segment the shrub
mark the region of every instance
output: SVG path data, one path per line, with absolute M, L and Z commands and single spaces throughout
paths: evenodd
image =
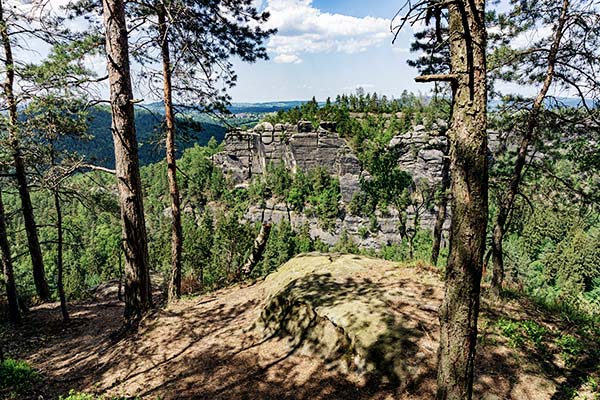
M 558 337 L 555 341 L 555 343 L 559 350 L 564 361 L 566 366 L 572 366 L 575 360 L 583 351 L 583 346 L 579 339 L 569 334 L 565 334 Z
M 38 378 L 39 377 L 36 371 L 23 360 L 5 359 L 0 365 L 0 393 L 8 393 L 8 398 L 15 397 L 27 391 Z
M 525 321 L 515 321 L 508 319 L 502 318 L 498 320 L 497 325 L 500 329 L 503 335 L 509 339 L 509 345 L 513 347 L 523 347 L 528 344 L 534 345 L 536 349 L 541 350 L 544 340 L 548 334 L 548 330 L 534 321 L 527 320 Z

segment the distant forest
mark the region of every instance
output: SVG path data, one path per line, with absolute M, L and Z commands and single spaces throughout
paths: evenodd
M 96 107 L 89 110 L 88 135 L 87 140 L 81 140 L 77 137 L 65 136 L 60 137 L 61 149 L 75 152 L 85 157 L 87 162 L 107 168 L 114 168 L 115 162 L 113 145 L 111 133 L 111 118 L 110 109 L 103 107 Z M 147 110 L 137 106 L 135 114 L 135 122 L 139 146 L 139 158 L 142 165 L 152 164 L 164 159 L 164 140 L 161 134 L 162 130 L 161 125 L 164 117 L 151 110 Z M 178 122 L 181 126 L 182 135 L 178 136 L 177 145 L 178 157 L 186 149 L 192 147 L 195 143 L 205 147 L 213 136 L 219 144 L 224 139 L 227 128 L 206 116 L 196 114 L 190 118 L 179 117 Z

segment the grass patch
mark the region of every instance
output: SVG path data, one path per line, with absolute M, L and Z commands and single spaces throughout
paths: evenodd
M 96 395 L 88 393 L 80 392 L 74 391 L 76 390 L 72 390 L 65 396 L 60 396 L 58 400 L 138 400 L 140 397 L 130 397 L 114 396 Z

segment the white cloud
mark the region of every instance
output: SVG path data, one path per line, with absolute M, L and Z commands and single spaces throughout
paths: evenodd
M 302 61 L 297 55 L 293 54 L 279 54 L 281 55 L 277 55 L 274 59 L 275 62 L 281 64 L 298 64 L 302 62 Z
M 270 41 L 268 45 L 270 52 L 276 54 L 275 61 L 284 59 L 291 60 L 291 56 L 295 56 L 293 63 L 301 61 L 300 54 L 330 52 L 340 52 L 350 54 L 366 51 L 370 47 L 378 45 L 392 38 L 389 29 L 390 21 L 386 19 L 367 16 L 361 18 L 340 14 L 325 13 L 312 6 L 312 0 L 267 0 L 266 10 L 272 14 L 267 24 L 269 28 L 277 28 L 278 32 Z

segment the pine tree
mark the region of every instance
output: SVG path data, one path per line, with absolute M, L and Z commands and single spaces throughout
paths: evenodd
M 452 215 L 449 254 L 445 279 L 445 294 L 440 310 L 440 345 L 438 353 L 438 381 L 437 399 L 472 399 L 473 371 L 476 344 L 483 256 L 485 245 L 488 205 L 487 134 L 487 94 L 485 0 L 462 1 L 442 3 L 435 1 L 420 3 L 414 7 L 410 7 L 403 22 L 422 16 L 434 15 L 439 30 L 442 9 L 447 8 L 450 45 L 450 74 L 423 75 L 417 78 L 417 82 L 450 82 L 452 89 L 452 104 L 451 123 L 448 135 L 450 146 L 450 169 L 452 184 Z
M 501 291 L 504 277 L 503 240 L 509 224 L 509 216 L 515 204 L 532 144 L 537 140 L 543 127 L 541 122 L 552 87 L 569 90 L 579 95 L 582 103 L 582 108 L 589 113 L 581 113 L 580 120 L 585 125 L 592 114 L 587 96 L 594 96 L 600 87 L 595 77 L 598 64 L 598 49 L 600 45 L 600 28 L 597 23 L 600 17 L 594 2 L 589 0 L 576 1 L 563 0 L 558 7 L 555 1 L 513 1 L 513 9 L 507 13 L 497 16 L 498 24 L 502 29 L 495 37 L 501 44 L 490 57 L 490 65 L 496 78 L 522 85 L 540 85 L 536 97 L 519 108 L 528 115 L 522 128 L 517 127 L 517 133 L 521 139 L 514 165 L 506 188 L 501 195 L 498 211 L 495 219 L 492 237 L 492 252 L 493 270 L 492 289 L 498 295 Z M 552 27 L 548 35 L 538 33 L 540 37 L 527 48 L 516 48 L 510 40 L 525 31 L 538 30 L 539 26 Z
M 171 204 L 172 226 L 171 275 L 168 292 L 169 301 L 179 298 L 181 293 L 181 268 L 183 238 L 182 234 L 180 197 L 177 179 L 176 152 L 176 124 L 174 99 L 191 104 L 200 111 L 224 110 L 229 98 L 226 91 L 235 84 L 236 76 L 230 58 L 235 55 L 247 62 L 268 58 L 263 43 L 274 31 L 254 26 L 266 22 L 270 14 L 258 12 L 250 0 L 237 1 L 225 0 L 151 0 L 137 2 L 129 11 L 134 18 L 149 21 L 141 30 L 142 43 L 133 54 L 146 67 L 157 61 L 163 66 L 160 78 L 150 69 L 145 73 L 151 82 L 162 81 L 165 121 L 167 172 Z M 156 59 L 150 56 L 155 48 L 161 56 Z M 222 83 L 224 90 L 218 89 Z M 152 23 L 154 17 L 158 24 Z M 147 37 L 153 38 L 148 42 Z
M 112 116 L 112 132 L 114 144 L 117 180 L 122 223 L 122 236 L 125 255 L 125 306 L 124 315 L 128 323 L 135 324 L 152 305 L 152 297 L 150 281 L 147 239 L 139 165 L 134 113 L 134 101 L 131 83 L 128 38 L 124 4 L 122 0 L 103 0 L 104 25 L 106 37 L 106 50 L 108 67 Z
M 8 136 L 8 144 L 12 153 L 14 175 L 18 184 L 18 188 L 21 201 L 21 206 L 24 219 L 36 290 L 41 301 L 50 301 L 50 290 L 47 282 L 42 253 L 28 183 L 25 160 L 23 155 L 18 114 L 18 101 L 15 92 L 15 80 L 17 72 L 17 64 L 13 56 L 14 38 L 10 28 L 18 18 L 16 14 L 5 8 L 4 0 L 0 0 L 0 38 L 4 52 L 3 62 L 4 66 L 5 80 L 3 85 L 4 97 L 8 110 L 7 120 Z

